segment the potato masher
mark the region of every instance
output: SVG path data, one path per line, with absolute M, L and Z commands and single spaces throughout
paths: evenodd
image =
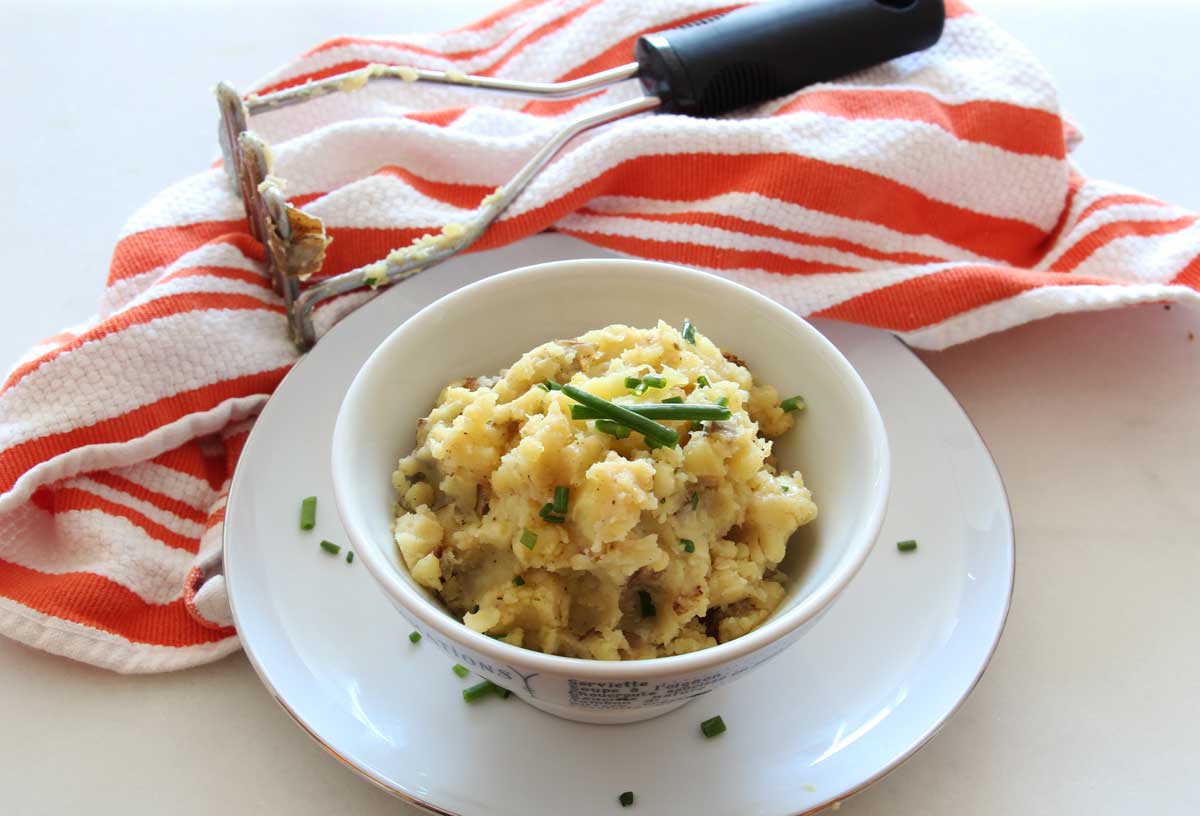
M 621 118 L 649 111 L 711 117 L 793 92 L 812 83 L 830 80 L 930 46 L 939 39 L 944 23 L 944 0 L 772 0 L 679 28 L 639 37 L 631 63 L 566 82 L 533 82 L 377 63 L 272 93 L 243 97 L 226 82 L 216 88 L 221 117 L 220 138 L 228 177 L 244 203 L 252 233 L 264 246 L 268 271 L 286 307 L 291 338 L 301 351 L 315 343 L 314 307 L 326 299 L 367 286 L 375 287 L 401 281 L 471 246 L 567 142 L 584 131 Z M 641 83 L 642 95 L 577 116 L 563 125 L 506 183 L 482 200 L 466 224 L 447 224 L 438 235 L 427 235 L 371 264 L 327 278 L 301 290 L 300 283 L 321 268 L 328 239 L 321 220 L 288 204 L 279 179 L 272 175 L 269 146 L 248 127 L 249 117 L 334 93 L 351 92 L 377 81 L 428 82 L 541 98 L 573 98 L 635 77 Z

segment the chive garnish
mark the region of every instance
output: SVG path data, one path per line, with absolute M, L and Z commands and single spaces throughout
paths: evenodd
M 544 383 L 538 383 L 536 387 L 548 393 L 551 389 Z
M 519 587 L 525 585 L 525 581 L 522 576 L 518 575 L 513 577 L 512 582 L 513 586 Z
M 797 411 L 802 411 L 806 410 L 807 404 L 802 396 L 797 395 L 782 401 L 780 407 L 785 413 Z
M 637 590 L 638 595 L 640 611 L 643 618 L 652 617 L 656 617 L 656 609 L 651 596 L 646 590 Z
M 697 385 L 703 387 L 709 387 L 710 383 L 705 375 L 699 375 L 697 378 Z
M 918 546 L 918 542 L 915 540 L 905 540 L 897 543 L 897 549 L 901 552 L 910 552 L 916 550 Z
M 665 446 L 673 448 L 678 444 L 678 433 L 628 409 L 568 384 L 563 389 L 564 394 L 584 405 L 601 412 L 602 417 L 617 421 L 640 433 L 648 440 L 653 440 Z M 686 406 L 676 406 L 677 409 Z
M 627 376 L 624 381 L 624 384 L 627 389 L 636 390 L 642 386 L 642 379 L 635 377 Z
M 495 688 L 494 684 L 487 680 L 486 680 L 462 690 L 462 694 L 464 701 L 468 703 L 472 703 L 482 698 Z
M 460 664 L 456 664 L 452 666 L 452 670 L 459 678 L 464 678 L 469 675 L 469 670 L 465 667 Z
M 340 553 L 341 547 L 336 544 L 326 540 L 322 540 L 320 543 L 320 548 L 329 554 L 336 555 Z
M 789 493 L 790 491 L 790 486 L 785 484 L 780 486 L 783 493 Z
M 659 375 L 655 375 L 654 374 L 643 376 L 642 381 L 646 386 L 658 389 L 666 388 L 667 380 L 663 377 Z
M 415 644 L 419 642 L 422 637 L 420 633 L 416 631 L 414 631 L 409 634 L 408 638 L 411 643 Z
M 562 390 L 563 386 L 554 381 L 549 379 L 545 379 L 542 384 L 542 385 L 546 390 L 551 391 Z
M 354 552 L 352 551 L 348 551 L 345 559 L 348 564 L 353 563 L 354 557 Z
M 520 543 L 528 549 L 532 550 L 536 546 L 537 540 L 537 535 L 525 527 L 520 538 Z
M 566 521 L 565 515 L 560 514 L 555 511 L 554 503 L 545 503 L 539 512 L 539 516 L 546 522 L 560 524 Z
M 495 694 L 503 699 L 509 698 L 512 693 L 511 691 L 507 689 L 497 685 L 493 684 Z
M 731 418 L 731 413 L 727 406 L 716 404 L 684 403 L 667 402 L 661 403 L 632 404 L 626 405 L 611 403 L 644 418 L 658 420 L 726 420 Z M 578 420 L 609 418 L 608 414 L 585 405 L 572 405 L 571 410 L 571 419 Z
M 691 494 L 690 501 L 691 507 L 693 511 L 697 509 L 700 497 L 698 492 L 694 492 Z
M 717 401 L 716 405 L 719 407 L 728 411 L 728 403 L 729 401 L 727 396 L 721 396 Z M 707 430 L 706 427 L 701 430 Z M 727 419 L 730 417 L 726 416 L 725 419 Z
M 683 338 L 692 345 L 695 345 L 695 331 L 690 319 L 685 319 L 682 326 L 681 333 Z
M 662 400 L 662 404 L 683 404 L 685 399 L 681 396 L 676 396 Z
M 562 515 L 567 514 L 570 491 L 568 487 L 564 486 L 557 486 L 554 493 L 553 506 L 555 513 Z
M 684 551 L 688 553 L 694 553 L 695 549 L 695 545 L 694 542 L 688 539 L 681 539 L 680 542 Z
M 712 738 L 726 731 L 726 726 L 720 716 L 716 716 L 704 721 L 700 725 L 701 731 L 706 738 Z
M 628 438 L 630 434 L 630 429 L 626 426 L 609 419 L 600 418 L 595 420 L 595 426 L 596 430 L 610 435 L 620 439 Z M 584 406 L 572 406 L 572 409 L 579 408 L 584 408 Z
M 302 500 L 300 516 L 300 528 L 303 530 L 312 530 L 315 526 L 317 499 L 314 495 Z
M 618 798 L 622 807 L 630 807 L 634 802 L 634 795 L 632 791 L 627 791 L 620 794 Z

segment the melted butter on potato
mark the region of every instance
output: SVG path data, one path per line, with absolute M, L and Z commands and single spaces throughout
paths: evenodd
M 697 331 L 695 344 L 687 343 L 676 329 L 661 322 L 649 330 L 616 325 L 534 348 L 495 378 L 473 378 L 448 385 L 416 430 L 417 449 L 400 461 L 392 478 L 397 497 L 394 533 L 399 553 L 415 582 L 435 592 L 451 612 L 471 628 L 518 646 L 561 655 L 600 659 L 636 659 L 687 653 L 739 637 L 763 623 L 783 600 L 785 576 L 777 570 L 795 530 L 815 518 L 818 510 L 799 472 L 776 472 L 769 441 L 791 429 L 794 415 L 782 411 L 776 389 L 755 383 L 750 371 Z M 571 384 L 616 403 L 661 402 L 671 397 L 709 405 L 725 397 L 732 418 L 700 424 L 683 421 L 663 423 L 680 433 L 679 448 L 650 450 L 637 431 L 622 440 L 595 430 L 592 422 L 570 419 L 572 400 L 561 392 L 538 387 L 545 380 Z M 549 523 L 538 514 L 560 485 L 571 489 L 566 523 Z M 635 396 L 624 381 L 651 373 L 667 383 Z M 643 615 L 642 592 L 652 601 L 654 615 Z M 521 542 L 525 530 L 537 537 L 533 548 Z

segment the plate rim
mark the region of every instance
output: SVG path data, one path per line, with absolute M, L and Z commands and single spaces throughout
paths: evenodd
M 1009 493 L 991 450 L 975 422 L 957 398 L 915 352 L 896 335 L 888 333 L 889 338 L 917 360 L 966 420 L 987 456 L 987 463 L 996 479 L 1005 509 L 1008 560 L 1011 565 L 1003 603 L 1003 611 L 986 653 L 974 677 L 949 708 L 918 737 L 890 762 L 856 786 L 804 809 L 786 812 L 780 816 L 812 816 L 835 803 L 839 803 L 859 793 L 884 778 L 926 746 L 961 708 L 978 686 L 994 658 L 1011 613 L 1016 577 L 1016 538 Z M 229 565 L 229 523 L 223 526 L 221 548 L 227 592 L 234 623 L 243 651 L 260 681 L 277 704 L 301 729 L 330 755 L 372 785 L 421 810 L 441 816 L 467 816 L 459 811 L 446 809 L 418 797 L 344 755 L 322 738 L 308 722 L 284 700 L 270 679 L 266 670 L 244 637 Z M 235 469 L 227 500 L 227 517 L 240 481 L 241 469 Z M 284 375 L 275 393 L 292 377 L 307 359 L 306 355 Z M 257 420 L 243 447 L 243 455 L 252 446 L 258 426 Z

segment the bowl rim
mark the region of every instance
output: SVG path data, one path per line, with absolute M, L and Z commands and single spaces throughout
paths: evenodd
M 881 415 L 868 387 L 842 353 L 806 320 L 775 301 L 750 288 L 720 276 L 676 264 L 636 259 L 599 258 L 552 261 L 518 268 L 484 278 L 437 299 L 397 326 L 371 353 L 358 370 L 339 406 L 332 437 L 331 470 L 333 489 L 339 518 L 367 570 L 390 598 L 431 631 L 504 665 L 520 664 L 550 675 L 610 681 L 643 680 L 695 673 L 737 660 L 781 641 L 828 608 L 864 564 L 881 531 L 890 492 L 890 448 Z M 431 319 L 449 305 L 479 297 L 494 287 L 534 281 L 595 267 L 685 278 L 689 284 L 708 286 L 727 297 L 748 299 L 774 319 L 790 322 L 827 358 L 860 399 L 873 449 L 878 452 L 881 475 L 864 511 L 863 533 L 850 540 L 829 576 L 791 608 L 734 640 L 686 654 L 635 660 L 610 661 L 552 655 L 512 645 L 472 630 L 409 586 L 349 509 L 352 502 L 350 480 L 338 478 L 350 449 L 338 442 L 349 434 L 346 408 L 357 400 L 374 370 L 398 338 Z

